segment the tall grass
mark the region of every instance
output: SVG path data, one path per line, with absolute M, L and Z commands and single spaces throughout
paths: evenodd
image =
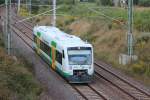
M 23 60 L 17 60 L 10 56 L 6 54 L 2 45 L 0 45 L 0 100 L 14 100 L 12 99 L 19 100 L 38 100 L 38 97 L 42 91 L 42 89 L 40 85 L 38 83 L 34 77 L 32 72 L 31 72 L 27 66 L 32 67 L 32 66 L 28 64 L 28 63 Z M 0 42 L 2 42 L 1 40 Z

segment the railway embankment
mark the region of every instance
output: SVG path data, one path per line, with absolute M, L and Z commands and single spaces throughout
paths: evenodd
M 30 69 L 31 69 L 32 66 L 22 58 L 15 58 L 17 57 L 7 55 L 7 54 L 4 48 L 4 44 L 0 38 L 0 100 L 34 100 L 38 100 L 43 90 L 41 86 L 37 81 Z

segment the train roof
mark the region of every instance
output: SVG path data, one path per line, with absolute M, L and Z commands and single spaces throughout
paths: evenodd
M 49 44 L 51 41 L 51 39 L 57 43 L 61 44 L 63 46 L 70 47 L 79 46 L 88 47 L 92 47 L 92 45 L 86 42 L 85 42 L 78 37 L 74 35 L 70 35 L 62 31 L 55 27 L 47 26 L 38 26 L 34 27 L 34 34 L 37 34 L 35 33 L 40 32 L 41 34 L 42 39 L 46 40 Z

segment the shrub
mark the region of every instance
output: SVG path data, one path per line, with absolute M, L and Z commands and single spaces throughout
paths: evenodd
M 4 4 L 5 2 L 5 0 L 0 0 L 0 4 Z
M 103 5 L 107 5 L 112 6 L 113 5 L 112 0 L 100 0 L 101 4 Z
M 30 13 L 37 14 L 38 13 L 39 7 L 39 6 L 34 6 L 32 5 L 31 7 L 32 11 L 31 9 L 32 12 Z M 33 5 L 34 4 L 37 4 L 38 5 L 39 2 L 36 0 L 32 0 Z
M 75 4 L 75 0 L 57 0 L 57 4 L 62 4 L 62 3 L 70 5 L 68 4 Z
M 135 12 L 135 13 L 134 17 L 135 15 L 134 20 L 134 27 L 139 31 L 145 32 L 149 32 L 150 30 L 150 22 L 149 24 L 150 20 L 150 11 L 149 10 L 145 10 L 142 12 Z
M 140 62 L 132 65 L 132 71 L 135 73 L 140 74 L 144 74 L 145 72 L 145 65 L 143 61 L 140 61 Z
M 150 5 L 150 1 L 148 0 L 139 0 L 139 5 L 142 6 L 149 7 Z

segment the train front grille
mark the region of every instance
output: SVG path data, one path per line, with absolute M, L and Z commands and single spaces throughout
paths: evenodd
M 82 76 L 87 75 L 87 70 L 73 70 L 73 75 L 76 76 Z

